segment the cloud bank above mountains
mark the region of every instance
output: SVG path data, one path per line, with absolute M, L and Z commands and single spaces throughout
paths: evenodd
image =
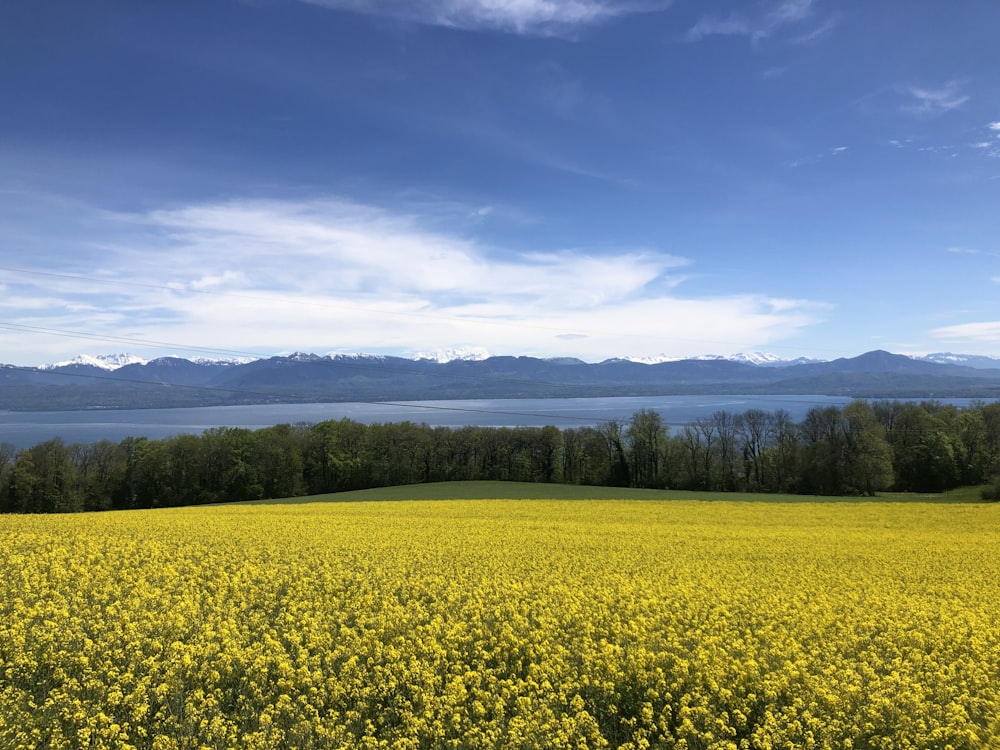
M 168 341 L 195 347 L 266 353 L 292 349 L 319 351 L 379 351 L 406 355 L 455 346 L 480 346 L 493 353 L 579 356 L 594 361 L 614 356 L 648 356 L 687 352 L 696 341 L 701 346 L 737 341 L 774 342 L 819 319 L 823 305 L 748 292 L 707 298 L 684 295 L 685 280 L 699 269 L 691 259 L 648 248 L 583 248 L 512 250 L 487 245 L 466 228 L 440 228 L 440 218 L 331 198 L 304 201 L 236 200 L 185 205 L 139 213 L 102 213 L 101 233 L 80 243 L 74 265 L 55 276 L 38 267 L 13 274 L 0 307 L 9 316 L 49 330 L 76 330 L 82 315 L 90 322 L 87 333 L 135 340 Z

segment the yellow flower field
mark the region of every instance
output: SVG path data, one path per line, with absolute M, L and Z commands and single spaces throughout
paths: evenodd
M 7 748 L 799 748 L 1000 748 L 1000 507 L 981 505 L 479 500 L 212 507 L 62 516 L 0 516 L 0 747 Z

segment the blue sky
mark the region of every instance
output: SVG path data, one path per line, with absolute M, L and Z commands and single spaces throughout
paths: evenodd
M 0 2 L 0 362 L 38 365 L 79 354 L 127 350 L 143 356 L 306 351 L 404 354 L 474 347 L 496 353 L 600 359 L 767 350 L 789 358 L 852 356 L 866 351 L 1000 353 L 1000 4 L 989 2 L 779 0 L 761 2 L 560 0 L 212 0 L 174 1 Z

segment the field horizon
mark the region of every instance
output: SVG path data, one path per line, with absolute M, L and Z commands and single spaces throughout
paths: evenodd
M 662 490 L 634 488 L 486 480 L 433 482 L 274 499 L 247 501 L 242 505 L 302 504 L 300 503 L 486 499 L 648 500 L 674 501 L 691 500 L 710 502 L 830 503 L 909 503 L 922 502 L 939 504 L 960 503 L 985 503 L 980 494 L 981 487 L 963 487 L 942 493 L 916 493 L 878 492 L 875 497 L 859 496 L 836 496 L 676 490 Z

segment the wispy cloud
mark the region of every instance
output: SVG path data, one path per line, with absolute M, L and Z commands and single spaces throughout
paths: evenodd
M 970 96 L 963 92 L 961 82 L 951 81 L 938 88 L 927 88 L 915 86 L 908 87 L 905 92 L 909 99 L 904 109 L 909 112 L 921 115 L 944 113 L 959 108 L 969 100 Z
M 813 28 L 807 30 L 794 37 L 792 40 L 795 44 L 804 45 L 810 45 L 827 36 L 837 28 L 840 22 L 840 15 L 832 15 Z
M 973 248 L 962 246 L 951 246 L 946 249 L 947 252 L 960 255 L 981 256 L 987 256 L 996 258 L 1000 258 L 1000 253 L 988 250 L 984 250 L 977 248 Z
M 614 0 L 300 0 L 332 9 L 392 18 L 415 23 L 470 30 L 493 30 L 527 35 L 548 36 L 572 36 L 582 29 L 597 25 L 619 16 L 635 13 L 662 10 L 669 6 L 669 0 L 638 2 L 622 2 Z
M 985 128 L 984 139 L 970 144 L 969 147 L 973 148 L 990 157 L 996 158 L 1000 158 L 1000 121 L 996 121 L 989 123 Z
M 991 158 L 1000 158 L 1000 122 L 991 122 L 981 128 L 974 141 L 956 138 L 951 142 L 927 143 L 928 137 L 918 138 L 913 137 L 892 139 L 887 142 L 897 149 L 910 149 L 918 152 L 941 155 L 956 158 L 970 151 L 975 154 Z M 943 106 L 950 103 L 953 108 L 961 106 L 970 97 L 958 94 L 958 89 L 953 89 L 951 99 L 939 91 L 935 96 L 917 104 L 911 102 L 903 106 L 904 110 L 912 114 L 924 116 L 947 111 Z M 934 105 L 933 101 L 942 101 L 942 105 Z M 966 135 L 968 131 L 963 129 L 962 135 Z
M 3 278 L 9 289 L 0 302 L 5 320 L 57 330 L 86 327 L 92 334 L 183 343 L 191 347 L 270 352 L 292 349 L 376 351 L 405 354 L 471 345 L 506 354 L 570 355 L 596 360 L 615 355 L 692 354 L 709 343 L 732 342 L 736 349 L 779 341 L 821 318 L 824 307 L 797 299 L 777 298 L 749 291 L 724 297 L 692 297 L 679 292 L 692 263 L 688 259 L 649 248 L 565 249 L 510 252 L 453 231 L 441 231 L 437 219 L 344 200 L 326 199 L 300 202 L 249 200 L 197 204 L 118 216 L 106 224 L 100 244 L 105 266 L 64 278 L 45 276 L 41 270 Z M 682 337 L 692 320 L 698 320 L 697 341 Z
M 954 325 L 937 328 L 930 331 L 930 335 L 935 339 L 952 344 L 974 346 L 986 344 L 1000 344 L 1000 321 L 985 321 Z
M 685 35 L 687 41 L 699 41 L 709 36 L 717 35 L 724 36 L 747 36 L 756 38 L 762 34 L 761 30 L 755 28 L 747 18 L 739 14 L 734 13 L 726 17 L 722 17 L 715 15 L 708 15 L 701 18 Z
M 763 13 L 751 16 L 736 12 L 723 17 L 711 14 L 703 16 L 684 36 L 687 41 L 696 42 L 710 36 L 744 36 L 756 43 L 785 31 L 794 30 L 798 33 L 790 40 L 797 43 L 806 44 L 815 41 L 831 32 L 837 26 L 837 18 L 833 16 L 824 17 L 816 27 L 805 28 L 806 22 L 815 22 L 815 0 L 784 0 Z
M 842 145 L 830 148 L 829 150 L 817 153 L 811 156 L 801 158 L 788 162 L 788 166 L 795 168 L 803 166 L 817 163 L 828 157 L 836 157 L 845 154 L 850 148 Z
M 568 74 L 563 66 L 552 62 L 546 62 L 536 67 L 536 86 L 535 99 L 543 109 L 560 117 L 573 118 L 588 110 L 609 108 L 610 106 L 603 97 L 598 97 L 587 91 L 582 78 Z

